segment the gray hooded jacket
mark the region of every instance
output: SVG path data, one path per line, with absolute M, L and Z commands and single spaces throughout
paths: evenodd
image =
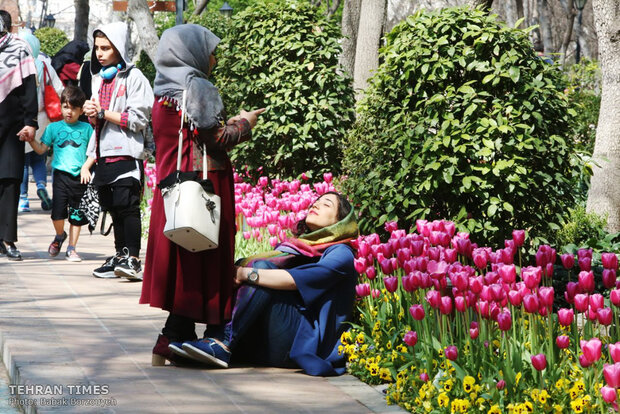
M 144 138 L 150 119 L 154 96 L 149 82 L 139 69 L 135 67 L 127 58 L 127 24 L 120 22 L 114 22 L 95 29 L 104 33 L 109 40 L 119 52 L 124 63 L 123 67 L 116 76 L 114 91 L 111 98 L 109 110 L 116 112 L 128 112 L 127 128 L 123 128 L 108 121 L 105 122 L 100 134 L 100 144 L 99 153 L 101 157 L 120 156 L 129 156 L 140 159 L 145 158 L 144 145 Z M 102 81 L 100 74 L 101 65 L 97 59 L 94 46 L 91 53 L 91 65 L 93 98 L 98 100 L 99 89 Z M 89 157 L 96 158 L 96 138 L 94 132 L 86 152 Z

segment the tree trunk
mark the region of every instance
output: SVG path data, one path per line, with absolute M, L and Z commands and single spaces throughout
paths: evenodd
M 575 10 L 573 6 L 573 0 L 568 0 L 567 7 L 567 18 L 566 29 L 563 40 L 562 47 L 561 51 L 562 55 L 561 61 L 563 66 L 565 64 L 569 46 L 571 41 L 574 23 L 575 15 L 576 15 Z
M 139 30 L 138 30 L 141 43 L 141 47 L 148 55 L 151 61 L 155 62 L 155 55 L 159 40 L 154 24 L 153 17 L 150 11 L 146 0 L 129 0 L 128 5 L 128 15 L 130 19 L 134 21 Z
M 74 0 L 75 13 L 74 28 L 75 26 L 74 36 L 74 40 L 87 41 L 88 36 L 89 14 L 90 9 L 88 0 Z
M 508 26 L 513 27 L 515 23 L 518 19 L 515 8 L 515 4 L 514 0 L 506 0 L 501 3 L 503 6 L 504 13 L 506 18 L 506 22 Z
M 353 83 L 357 99 L 361 96 L 361 91 L 367 87 L 369 78 L 378 67 L 379 59 L 378 51 L 380 44 L 385 14 L 386 4 L 386 0 L 361 0 L 361 6 L 356 47 L 354 70 L 354 81 Z
M 600 167 L 595 165 L 587 203 L 587 211 L 608 216 L 607 231 L 612 232 L 620 232 L 620 189 L 618 185 L 620 173 L 620 110 L 620 55 L 620 10 L 617 4 L 617 0 L 594 0 L 593 4 L 595 25 L 598 37 L 599 58 L 602 72 L 602 91 L 600 112 L 593 157 Z
M 360 18 L 361 0 L 345 0 L 343 10 L 341 26 L 343 38 L 341 42 L 342 48 L 342 52 L 340 56 L 340 64 L 343 69 L 352 76 L 354 71 L 356 52 L 357 35 L 358 31 Z
M 516 0 L 516 11 L 517 15 L 516 20 L 518 20 L 524 17 L 525 16 L 524 11 L 524 9 L 523 0 Z
M 196 15 L 200 15 L 206 8 L 210 1 L 211 0 L 200 0 L 196 6 L 193 14 Z
M 551 23 L 549 17 L 549 9 L 548 0 L 538 0 L 538 10 L 540 23 L 541 41 L 543 42 L 545 54 L 547 55 L 555 53 L 555 50 L 553 44 L 553 37 L 551 27 Z
M 481 6 L 486 9 L 490 9 L 492 5 L 493 1 L 494 0 L 468 0 L 468 4 L 473 8 L 480 6 Z

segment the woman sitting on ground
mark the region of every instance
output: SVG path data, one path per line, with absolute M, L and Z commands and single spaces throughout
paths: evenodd
M 358 229 L 353 209 L 347 199 L 335 192 L 328 192 L 319 197 L 310 208 L 307 217 L 297 225 L 299 238 L 280 244 L 275 251 L 245 259 L 242 267 L 236 267 L 235 283 L 240 286 L 231 322 L 226 325 L 223 332 L 206 332 L 211 336 L 200 340 L 169 344 L 170 350 L 182 356 L 224 368 L 228 367 L 232 353 L 236 360 L 277 367 L 302 368 L 307 374 L 324 376 L 344 374 L 345 357 L 338 354 L 339 337 L 346 329 L 353 307 L 357 274 L 354 268 L 354 251 L 348 243 L 358 236 Z

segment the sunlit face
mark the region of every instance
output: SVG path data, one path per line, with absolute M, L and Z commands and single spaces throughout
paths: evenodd
M 211 54 L 209 57 L 209 67 L 207 72 L 207 76 L 210 76 L 217 63 L 217 60 L 214 54 Z
M 95 39 L 94 46 L 97 59 L 103 68 L 105 67 L 118 64 L 121 60 L 120 54 L 114 47 L 107 37 L 96 37 Z
M 312 231 L 329 226 L 338 222 L 338 197 L 334 194 L 326 194 L 317 199 L 314 204 L 310 208 L 306 220 L 307 227 Z
M 66 123 L 71 124 L 77 122 L 79 117 L 82 113 L 82 107 L 75 107 L 71 105 L 71 104 L 67 102 L 63 102 L 61 106 L 62 116 Z

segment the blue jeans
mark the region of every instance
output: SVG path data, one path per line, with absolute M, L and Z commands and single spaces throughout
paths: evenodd
M 223 342 L 229 346 L 235 358 L 244 361 L 279 367 L 296 367 L 294 363 L 289 357 L 290 350 L 297 332 L 302 317 L 301 310 L 302 301 L 298 292 L 269 289 L 258 286 L 244 285 L 238 291 L 237 300 L 231 321 L 225 327 Z M 254 264 L 255 268 L 262 269 L 277 268 L 273 263 L 266 261 L 259 261 Z
M 23 178 L 20 188 L 20 192 L 23 198 L 27 196 L 28 190 L 29 167 L 32 168 L 34 178 L 38 189 L 46 187 L 47 170 L 46 165 L 46 154 L 40 155 L 33 151 L 25 154 L 25 162 Z

